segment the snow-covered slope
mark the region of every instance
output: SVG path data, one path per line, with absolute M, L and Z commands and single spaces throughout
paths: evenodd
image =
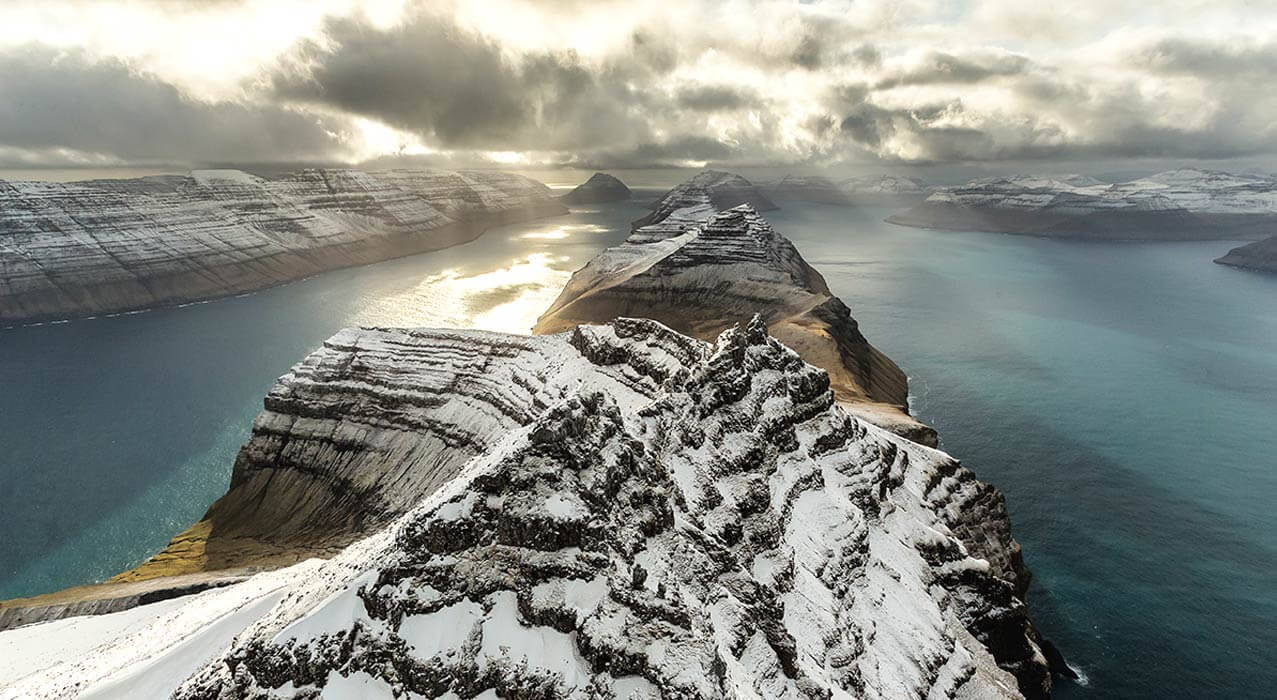
M 852 203 L 868 206 L 907 206 L 922 201 L 935 189 L 919 178 L 902 176 L 883 175 L 875 177 L 864 177 L 845 179 L 838 185 Z
M 748 203 L 719 213 L 710 202 L 670 210 L 668 218 L 636 230 L 625 243 L 604 251 L 575 273 L 551 308 L 539 319 L 534 333 L 552 333 L 568 330 L 578 324 L 604 322 L 618 316 L 641 316 L 658 319 L 681 332 L 710 340 L 720 332 L 761 312 L 777 337 L 832 376 L 837 396 L 860 416 L 927 444 L 936 445 L 935 432 L 907 416 L 908 381 L 903 371 L 865 339 L 846 305 L 831 293 L 822 276 L 804 261 L 798 251 Z
M 1079 238 L 1168 240 L 1258 238 L 1277 231 L 1277 178 L 1184 168 L 1124 183 L 1109 184 L 1084 176 L 1043 177 L 1029 176 L 978 179 L 959 187 L 941 189 L 913 208 L 889 217 L 888 221 L 904 225 L 951 230 L 975 230 Z
M 423 444 L 447 435 L 468 454 L 433 485 L 374 466 L 395 452 L 410 460 L 412 434 L 355 410 L 313 417 L 286 427 L 297 440 L 340 439 L 356 476 L 382 481 L 383 495 L 411 505 L 396 521 L 323 564 L 307 563 L 280 589 L 273 582 L 293 569 L 274 572 L 227 617 L 236 586 L 190 598 L 193 613 L 152 627 L 143 647 L 112 646 L 113 674 L 97 662 L 86 675 L 81 659 L 51 664 L 9 691 L 20 696 L 58 697 L 123 678 L 189 678 L 176 695 L 188 699 L 259 697 L 986 698 L 1045 695 L 1051 681 L 1021 597 L 1027 582 L 1000 495 L 946 455 L 857 420 L 835 402 L 828 376 L 770 337 L 760 319 L 706 344 L 645 320 L 620 320 L 553 336 L 527 337 L 475 332 L 374 329 L 343 331 L 281 381 L 281 387 L 310 384 L 313 396 L 330 395 L 329 406 L 384 403 L 378 415 L 391 424 L 414 423 Z M 246 616 L 257 618 L 226 650 L 208 659 L 210 619 L 242 625 Z M 482 376 L 501 392 L 482 401 L 455 390 Z M 193 653 L 174 654 L 164 640 L 183 640 Z M 221 600 L 218 615 L 200 610 Z
M 391 171 L 374 173 L 339 169 L 308 169 L 268 179 L 233 170 L 194 171 L 191 175 L 63 183 L 0 181 L 0 324 L 116 312 L 222 296 L 261 288 L 331 269 L 441 248 L 471 240 L 491 225 L 566 211 L 545 186 L 522 176 L 499 172 Z
M 758 211 L 768 211 L 778 208 L 759 188 L 741 176 L 721 171 L 705 170 L 670 190 L 652 205 L 652 212 L 631 224 L 636 233 L 642 228 L 647 239 L 656 240 L 679 234 L 690 225 L 700 222 L 713 213 L 743 204 L 748 204 Z

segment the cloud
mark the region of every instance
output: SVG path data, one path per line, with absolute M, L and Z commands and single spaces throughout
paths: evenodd
M 0 55 L 0 145 L 7 149 L 11 163 L 29 160 L 20 154 L 58 154 L 59 164 L 79 162 L 90 164 L 113 161 L 178 163 L 245 162 L 330 158 L 346 149 L 340 137 L 328 128 L 336 128 L 342 120 L 332 118 L 327 128 L 319 117 L 274 105 L 251 105 L 235 103 L 205 103 L 187 98 L 174 86 L 133 70 L 118 60 L 91 61 L 79 52 L 64 53 L 29 45 Z
M 1248 79 L 1258 76 L 1269 80 L 1277 71 L 1277 43 L 1227 42 L 1174 37 L 1167 37 L 1134 48 L 1127 53 L 1131 63 L 1157 73 L 1177 74 L 1202 78 L 1234 80 L 1241 78 Z
M 993 79 L 1024 74 L 1032 68 L 1032 62 L 1026 57 L 1009 53 L 979 52 L 964 56 L 932 51 L 925 54 L 920 61 L 887 75 L 875 83 L 875 89 L 881 90 L 904 86 L 916 86 L 940 84 L 966 84 L 977 83 Z
M 644 133 L 646 124 L 637 110 L 644 106 L 645 96 L 626 82 L 643 73 L 642 67 L 618 63 L 610 67 L 587 66 L 573 51 L 509 54 L 500 44 L 427 11 L 419 11 L 399 25 L 380 30 L 355 17 L 331 18 L 325 25 L 323 41 L 305 40 L 269 80 L 277 99 L 316 105 L 375 119 L 417 134 L 436 147 L 507 151 L 588 149 L 612 144 L 620 131 Z M 650 42 L 635 34 L 636 46 L 650 48 Z M 659 51 L 646 57 L 658 63 L 664 60 Z
M 268 0 L 149 0 L 127 3 L 129 36 L 177 33 L 120 56 L 119 28 L 75 27 L 59 34 L 51 28 L 74 23 L 76 12 L 62 12 L 30 27 L 64 38 L 83 34 L 87 48 L 62 51 L 7 45 L 0 27 L 0 158 L 35 162 L 345 160 L 367 155 L 445 164 L 523 161 L 530 164 L 656 165 L 694 162 L 820 164 L 863 161 L 926 163 L 1108 157 L 1220 158 L 1277 153 L 1277 96 L 1263 88 L 1277 67 L 1277 9 L 1224 1 L 1166 0 L 1170 10 L 1154 18 L 1136 0 L 1092 0 L 1040 6 L 1009 0 L 941 4 L 922 0 L 722 0 L 660 1 L 405 0 L 361 7 L 355 0 L 329 0 L 282 11 Z M 259 40 L 282 15 L 305 14 L 281 36 L 237 49 L 219 37 L 240 27 Z M 216 26 L 221 55 L 183 33 Z M 11 18 L 43 16 L 41 2 L 12 0 L 25 9 Z
M 679 89 L 676 97 L 678 105 L 691 110 L 707 112 L 737 110 L 761 105 L 763 98 L 756 92 L 749 88 L 719 84 L 717 85 L 703 85 L 687 86 Z

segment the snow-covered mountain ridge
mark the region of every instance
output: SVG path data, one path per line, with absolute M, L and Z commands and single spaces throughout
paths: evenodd
M 378 534 L 242 602 L 257 618 L 212 660 L 171 652 L 215 629 L 206 622 L 184 629 L 167 612 L 159 629 L 174 644 L 132 659 L 124 648 L 118 670 L 94 664 L 87 680 L 74 659 L 37 670 L 10 691 L 21 697 L 60 697 L 70 687 L 91 691 L 123 674 L 137 685 L 168 677 L 180 698 L 353 697 L 739 698 L 758 697 L 972 698 L 1042 696 L 1050 689 L 1047 666 L 1022 601 L 1026 580 L 1000 495 L 946 455 L 861 422 L 835 403 L 827 375 L 769 336 L 761 319 L 724 333 L 713 343 L 694 340 L 649 320 L 622 320 L 539 338 L 463 331 L 369 329 L 343 331 L 281 380 L 280 395 L 298 390 L 374 404 L 392 400 L 441 435 L 470 435 L 476 413 L 507 422 L 439 485 Z M 356 461 L 377 458 L 364 444 L 392 450 L 369 417 L 358 411 L 314 419 L 334 425 L 293 425 L 294 435 L 345 435 Z M 481 369 L 510 401 L 486 406 L 459 395 L 436 395 L 429 386 Z M 234 587 L 189 598 L 191 607 L 227 600 Z M 369 373 L 369 365 L 386 366 L 385 349 L 395 348 L 392 374 Z M 411 380 L 435 375 L 427 386 Z
M 709 341 L 723 331 L 760 313 L 776 336 L 810 362 L 830 373 L 838 399 L 860 417 L 931 446 L 936 444 L 935 432 L 907 415 L 908 384 L 904 372 L 865 338 L 847 306 L 831 293 L 822 275 L 805 262 L 793 245 L 764 219 L 752 202 L 756 193 L 744 178 L 733 180 L 734 191 L 711 201 L 697 182 L 705 176 L 718 177 L 711 170 L 670 191 L 625 242 L 601 253 L 574 274 L 558 298 L 538 321 L 534 333 L 555 333 L 583 323 L 603 323 L 622 315 L 655 318 L 683 333 Z
M 1277 178 L 1259 175 L 1241 175 L 1198 169 L 1179 169 L 1128 182 L 1110 184 L 1085 176 L 1040 177 L 1028 176 L 981 178 L 958 187 L 942 188 L 911 209 L 888 217 L 888 221 L 905 225 L 952 230 L 977 230 L 1063 237 L 1166 240 L 1256 238 L 1271 234 L 1277 224 Z

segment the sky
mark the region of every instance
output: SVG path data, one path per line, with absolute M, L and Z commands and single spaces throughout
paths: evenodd
M 643 0 L 105 0 L 5 0 L 0 7 L 0 168 L 400 162 L 524 167 L 781 166 L 1007 164 L 1164 159 L 1215 161 L 1270 159 L 1277 149 L 1277 3 L 1269 0 L 1073 0 L 1049 3 L 1020 0 Z

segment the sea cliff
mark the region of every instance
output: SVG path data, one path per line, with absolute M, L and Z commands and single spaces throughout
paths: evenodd
M 519 175 L 490 171 L 403 170 L 375 172 L 341 169 L 308 169 L 266 179 L 235 170 L 195 171 L 191 175 L 61 183 L 0 181 L 0 325 L 115 313 L 232 295 L 284 283 L 336 268 L 369 263 L 451 246 L 471 240 L 491 226 L 567 212 L 544 185 Z

